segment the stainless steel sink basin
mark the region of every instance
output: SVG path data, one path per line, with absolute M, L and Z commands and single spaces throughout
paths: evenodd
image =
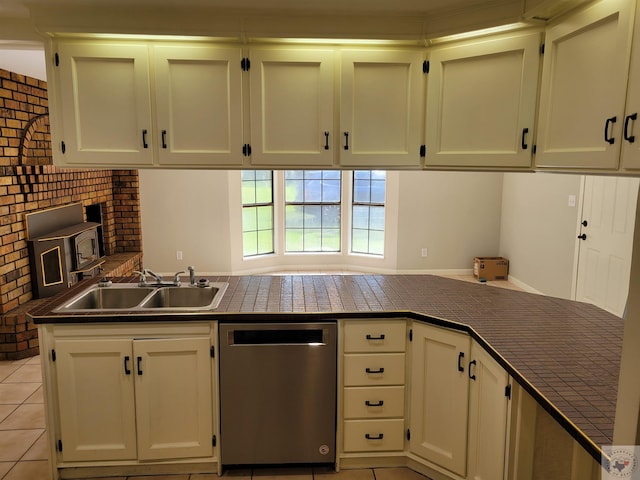
M 181 287 L 167 287 L 159 288 L 151 295 L 147 297 L 139 306 L 146 309 L 161 308 L 193 309 L 210 308 L 220 288 L 211 285 L 206 287 L 193 287 L 189 288 Z
M 228 284 L 223 282 L 219 282 L 203 287 L 186 284 L 179 286 L 139 286 L 135 284 L 115 284 L 104 287 L 93 285 L 53 311 L 59 312 L 76 312 L 127 311 L 140 313 L 163 310 L 192 311 L 212 310 L 218 306 Z
M 136 307 L 144 299 L 156 289 L 147 287 L 140 287 L 132 288 L 128 285 L 125 287 L 114 286 L 108 287 L 96 287 L 88 289 L 72 299 L 70 302 L 63 306 L 64 310 L 85 310 L 108 309 L 124 309 Z

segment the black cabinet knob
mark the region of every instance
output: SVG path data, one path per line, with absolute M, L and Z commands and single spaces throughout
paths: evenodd
M 583 233 L 584 234 L 578 235 L 578 237 L 579 239 L 586 240 L 587 236 L 587 235 Z

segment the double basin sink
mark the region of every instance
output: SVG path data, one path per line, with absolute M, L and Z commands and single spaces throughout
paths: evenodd
M 207 286 L 185 284 L 181 285 L 152 285 L 139 286 L 135 284 L 125 283 L 121 284 L 115 283 L 109 286 L 94 285 L 83 291 L 64 304 L 54 310 L 58 312 L 81 312 L 120 311 L 136 312 L 140 313 L 166 310 L 185 311 L 199 311 L 216 309 L 229 284 L 221 282 L 208 284 Z

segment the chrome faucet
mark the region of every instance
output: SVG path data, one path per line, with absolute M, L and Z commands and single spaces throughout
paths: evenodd
M 173 278 L 173 282 L 172 282 L 174 286 L 180 286 L 181 282 L 180 281 L 180 275 L 185 273 L 185 271 L 180 271 L 176 273 L 175 273 Z
M 190 284 L 191 286 L 195 286 L 196 285 L 195 274 L 195 268 L 192 266 L 188 266 L 187 268 L 189 272 L 190 278 Z
M 155 273 L 152 270 L 148 269 L 144 269 L 144 274 L 153 276 L 156 280 L 158 284 L 162 284 L 163 283 L 163 279 L 162 276 Z
M 143 286 L 147 286 L 146 273 L 146 271 L 144 270 L 142 271 L 135 271 L 132 273 L 139 275 L 139 281 L 138 285 L 142 287 Z

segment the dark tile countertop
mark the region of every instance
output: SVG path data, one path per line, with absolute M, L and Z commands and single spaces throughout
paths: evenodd
M 494 356 L 535 399 L 550 413 L 598 460 L 600 455 L 599 446 L 612 443 L 623 333 L 623 320 L 593 305 L 428 275 L 292 275 L 288 276 L 253 276 L 209 277 L 212 282 L 229 282 L 229 286 L 217 310 L 196 315 L 204 319 L 228 321 L 257 318 L 268 320 L 283 314 L 291 318 L 305 319 L 310 317 L 341 318 L 354 317 L 401 316 L 436 323 L 446 320 L 463 324 L 453 326 L 468 331 L 485 345 Z M 60 314 L 52 314 L 51 309 L 63 300 L 58 298 L 56 302 L 45 302 L 30 313 L 36 323 L 54 323 L 62 320 Z M 144 320 L 169 320 L 171 316 L 147 315 Z M 122 315 L 108 318 L 101 314 L 100 321 L 122 321 Z M 88 321 L 80 316 L 73 316 L 75 321 Z

